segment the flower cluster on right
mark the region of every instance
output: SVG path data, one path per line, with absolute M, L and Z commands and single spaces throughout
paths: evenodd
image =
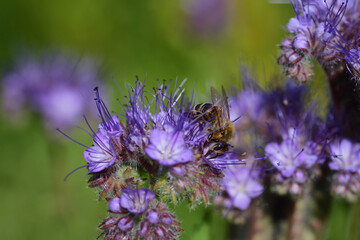
M 247 152 L 246 166 L 229 167 L 225 173 L 223 184 L 224 193 L 215 197 L 214 202 L 225 216 L 233 221 L 250 224 L 252 229 L 261 229 L 261 225 L 254 220 L 269 217 L 275 229 L 283 218 L 288 220 L 287 235 L 294 239 L 301 239 L 301 229 L 311 228 L 314 240 L 320 238 L 314 233 L 325 226 L 330 200 L 337 199 L 347 202 L 356 203 L 360 196 L 360 97 L 358 85 L 359 77 L 359 31 L 360 3 L 356 1 L 320 1 L 304 0 L 291 2 L 296 16 L 290 19 L 287 28 L 289 35 L 280 43 L 281 52 L 277 62 L 283 67 L 286 80 L 284 86 L 269 90 L 261 88 L 246 69 L 242 69 L 243 77 L 242 90 L 229 99 L 232 120 L 240 117 L 234 122 L 235 134 L 230 144 L 239 152 Z M 329 88 L 329 105 L 327 109 L 320 109 L 311 94 L 308 82 L 314 78 L 313 66 L 315 61 L 319 63 L 326 75 Z M 277 233 L 273 233 L 276 239 L 282 237 Z M 307 206 L 306 211 L 300 206 Z

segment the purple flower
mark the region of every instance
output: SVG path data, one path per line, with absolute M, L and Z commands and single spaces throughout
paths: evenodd
M 329 164 L 330 169 L 348 172 L 355 172 L 359 170 L 360 168 L 360 144 L 352 142 L 348 139 L 343 139 L 339 141 L 336 141 L 330 145 L 331 154 L 331 161 Z
M 90 126 L 89 126 L 94 135 L 93 136 L 93 142 L 94 146 L 89 148 L 84 151 L 84 156 L 85 160 L 89 163 L 88 167 L 90 172 L 99 172 L 103 170 L 108 168 L 114 164 L 117 158 L 116 147 L 119 149 L 120 143 L 120 137 L 124 132 L 117 116 L 111 116 L 105 104 L 102 99 L 101 99 L 97 88 L 95 88 L 97 98 L 95 99 L 97 106 L 100 118 L 102 121 L 99 125 L 97 134 L 95 133 Z
M 150 136 L 150 143 L 145 149 L 146 154 L 151 158 L 159 162 L 159 164 L 166 166 L 170 166 L 175 165 L 181 163 L 185 163 L 194 160 L 194 156 L 191 150 L 186 147 L 183 137 L 181 132 L 168 132 L 158 129 L 154 129 Z
M 331 158 L 330 156 L 329 168 L 334 171 L 332 185 L 332 191 L 336 196 L 347 199 L 349 201 L 356 201 L 360 193 L 360 143 L 354 142 L 348 139 L 345 138 L 341 139 L 337 139 L 332 143 L 330 144 Z
M 252 198 L 255 198 L 260 195 L 263 191 L 263 186 L 257 182 L 252 174 L 251 168 L 243 167 L 232 167 L 225 170 L 224 173 L 225 176 L 222 182 L 223 187 L 231 199 L 233 206 L 242 210 L 247 209 L 250 204 Z
M 123 149 L 122 144 L 120 141 L 120 137 L 124 134 L 124 130 L 122 125 L 120 123 L 119 119 L 117 115 L 112 116 L 106 106 L 99 94 L 98 89 L 99 88 L 95 88 L 96 96 L 95 100 L 97 105 L 99 116 L 102 122 L 99 125 L 96 134 L 94 131 L 89 125 L 85 117 L 85 119 L 90 129 L 93 134 L 93 142 L 94 146 L 90 147 L 85 150 L 83 155 L 85 159 L 88 163 L 89 172 L 93 173 L 102 171 L 108 168 L 114 164 L 119 154 L 116 152 Z
M 150 201 L 155 198 L 155 195 L 151 190 L 147 189 L 134 190 L 130 189 L 123 189 L 120 198 L 120 206 L 125 209 L 131 213 L 136 214 L 140 214 L 144 212 L 147 208 Z
M 265 146 L 265 153 L 269 158 L 272 164 L 281 172 L 284 177 L 291 177 L 294 173 L 296 169 L 302 165 L 306 165 L 306 168 L 310 168 L 314 164 L 318 158 L 318 156 L 312 153 L 312 149 L 313 143 L 309 142 L 306 146 L 302 148 L 297 144 L 293 138 L 285 138 L 280 144 L 274 142 L 270 143 Z
M 20 115 L 24 107 L 30 107 L 44 118 L 45 125 L 50 128 L 57 127 L 67 128 L 75 124 L 85 112 L 91 112 L 84 98 L 87 94 L 87 90 L 96 84 L 98 67 L 96 63 L 89 59 L 79 59 L 73 58 L 64 54 L 59 54 L 51 56 L 49 55 L 39 60 L 31 57 L 23 58 L 18 62 L 13 71 L 5 75 L 3 80 L 4 98 L 4 105 L 6 110 L 15 115 Z
M 115 148 L 111 140 L 108 136 L 106 136 L 99 132 L 99 133 L 95 134 L 94 139 L 94 146 L 89 148 L 88 149 L 84 151 L 83 155 L 85 159 L 89 164 L 88 166 L 89 170 L 89 172 L 99 172 L 113 165 L 116 160 L 116 153 Z

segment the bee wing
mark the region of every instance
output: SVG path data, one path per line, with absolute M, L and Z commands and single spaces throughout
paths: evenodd
M 228 102 L 228 98 L 225 91 L 224 87 L 222 85 L 222 96 L 223 94 L 222 99 L 223 113 L 227 120 L 230 120 L 230 114 Z
M 212 104 L 215 105 L 221 105 L 221 98 L 222 98 L 218 91 L 213 87 L 210 88 L 211 96 Z
M 221 102 L 222 100 L 221 96 L 217 90 L 213 87 L 211 87 L 210 90 L 211 94 L 211 98 L 213 106 L 221 106 Z M 222 122 L 222 117 L 218 114 L 220 114 L 219 112 L 216 116 L 216 120 L 219 127 L 222 126 L 223 120 Z

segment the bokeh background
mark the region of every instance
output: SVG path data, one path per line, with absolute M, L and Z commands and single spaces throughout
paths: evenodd
M 210 86 L 219 87 L 223 84 L 231 93 L 231 87 L 240 85 L 240 65 L 247 64 L 258 77 L 261 86 L 277 84 L 273 77 L 282 73 L 275 60 L 279 52 L 278 45 L 286 34 L 284 27 L 293 14 L 291 5 L 274 3 L 267 0 L 166 0 L 148 1 L 90 0 L 34 1 L 14 0 L 1 2 L 0 11 L 0 70 L 1 76 L 12 69 L 20 53 L 24 51 L 36 56 L 48 51 L 65 51 L 97 59 L 101 64 L 99 75 L 101 79 L 100 88 L 107 89 L 106 97 L 110 110 L 122 111 L 115 99 L 121 96 L 113 79 L 123 87 L 125 82 L 134 83 L 136 74 L 141 79 L 147 78 L 149 89 L 156 84 L 156 79 L 188 79 L 186 84 L 187 94 L 191 93 L 194 85 L 196 100 L 207 101 Z M 102 218 L 106 217 L 106 203 L 97 201 L 93 189 L 86 188 L 86 169 L 79 170 L 64 183 L 63 178 L 72 170 L 84 164 L 83 148 L 62 136 L 54 129 L 45 129 L 41 117 L 31 112 L 25 117 L 14 122 L 2 111 L 0 129 L 1 160 L 0 175 L 0 239 L 95 239 L 100 232 L 96 227 Z M 226 223 L 219 214 L 211 214 L 211 209 L 199 206 L 191 210 L 184 204 L 175 209 L 185 231 L 181 239 L 226 239 Z M 335 203 L 328 229 L 328 239 L 342 239 L 346 227 L 348 208 Z M 66 133 L 86 144 L 91 144 L 91 139 L 75 127 Z M 313 91 L 322 99 L 321 89 Z M 84 126 L 79 115 L 79 120 L 75 125 Z M 91 120 L 92 126 L 96 127 L 99 121 Z M 212 7 L 211 2 L 217 2 Z

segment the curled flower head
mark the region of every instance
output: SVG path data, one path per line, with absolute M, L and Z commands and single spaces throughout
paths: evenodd
M 224 173 L 225 176 L 222 182 L 223 187 L 226 192 L 229 196 L 231 200 L 232 206 L 237 208 L 243 210 L 247 209 L 250 204 L 252 198 L 256 198 L 262 193 L 264 189 L 262 185 L 258 183 L 251 169 L 241 166 L 243 167 L 232 167 L 227 169 Z
M 358 24 L 353 24 L 360 17 L 360 4 L 356 1 L 346 1 L 336 0 L 332 1 L 300 0 L 301 1 L 294 0 L 292 3 L 296 16 L 290 19 L 287 27 L 292 36 L 287 38 L 282 42 L 281 47 L 283 51 L 278 60 L 279 63 L 284 66 L 284 72 L 294 78 L 303 83 L 312 78 L 313 74 L 313 68 L 311 62 L 309 61 L 310 57 L 314 58 L 325 68 L 330 70 L 346 64 L 358 72 L 357 66 L 358 60 L 354 65 L 354 60 L 352 49 L 358 49 Z
M 154 129 L 150 136 L 150 143 L 145 149 L 145 151 L 149 157 L 159 162 L 160 165 L 168 166 L 175 165 L 180 163 L 184 163 L 195 160 L 192 151 L 186 147 L 183 137 L 181 132 L 168 132 L 158 129 Z
M 127 211 L 127 209 L 123 208 L 121 198 L 113 198 L 108 203 L 110 211 L 115 214 L 114 216 L 104 219 L 102 224 L 100 226 L 103 231 L 101 235 L 105 235 L 106 237 L 113 236 L 120 236 L 126 239 L 138 239 L 146 237 L 146 239 L 176 239 L 183 230 L 179 227 L 180 223 L 176 219 L 175 215 L 169 212 L 167 205 L 155 200 L 140 213 L 136 211 L 136 213 Z
M 176 220 L 175 215 L 174 215 L 168 211 L 168 209 L 166 205 L 162 203 L 158 203 L 154 208 L 150 210 L 146 213 L 146 217 L 140 223 L 138 227 L 137 232 L 141 237 L 145 237 L 149 239 L 176 239 L 176 238 L 182 230 L 182 229 L 177 226 L 181 224 Z

